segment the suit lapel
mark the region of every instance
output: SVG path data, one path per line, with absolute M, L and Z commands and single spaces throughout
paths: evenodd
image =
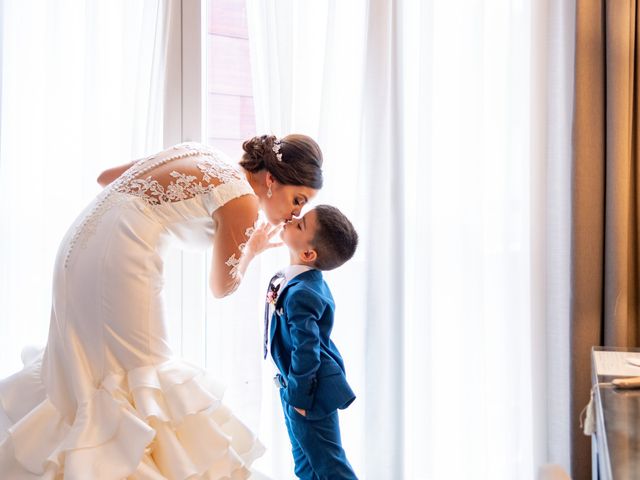
M 273 339 L 275 335 L 280 316 L 277 312 L 282 309 L 283 302 L 288 292 L 289 288 L 303 281 L 308 282 L 316 282 L 322 279 L 322 275 L 320 271 L 316 269 L 311 269 L 296 276 L 287 283 L 280 291 L 276 300 L 273 313 L 270 320 L 270 339 L 269 344 L 271 349 L 273 345 Z
M 276 301 L 276 310 L 280 308 L 289 288 L 303 281 L 308 282 L 316 282 L 322 279 L 322 275 L 320 271 L 316 269 L 311 269 L 300 274 L 291 279 L 279 293 L 278 297 Z

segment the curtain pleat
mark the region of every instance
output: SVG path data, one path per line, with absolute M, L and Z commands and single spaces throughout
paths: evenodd
M 573 12 L 570 2 L 473 2 L 461 10 L 455 3 L 390 0 L 307 2 L 247 1 L 258 131 L 280 135 L 301 131 L 317 138 L 324 152 L 325 184 L 316 201 L 335 204 L 353 219 L 362 240 L 355 258 L 326 277 L 336 297 L 337 312 L 333 337 L 345 359 L 348 378 L 359 397 L 340 417 L 346 452 L 360 477 L 369 479 L 535 478 L 538 465 L 552 461 L 568 468 L 568 416 L 569 150 L 572 50 L 563 40 L 571 39 Z M 283 479 L 291 472 L 289 446 L 274 399 L 265 422 L 270 466 L 261 469 Z
M 590 439 L 581 433 L 578 423 L 579 412 L 589 400 L 590 380 L 590 350 L 592 346 L 637 347 L 638 343 L 638 207 L 637 169 L 638 149 L 638 26 L 637 6 L 634 0 L 576 2 L 575 103 L 573 131 L 571 283 L 572 474 L 575 479 L 590 478 Z
M 95 180 L 102 170 L 125 163 L 162 148 L 162 120 L 166 2 L 154 0 L 103 2 L 81 2 L 57 0 L 49 1 L 1 1 L 0 30 L 1 39 L 0 140 L 0 302 L 0 378 L 21 368 L 20 349 L 27 344 L 42 344 L 46 342 L 50 311 L 52 269 L 58 245 L 68 227 L 83 207 L 101 189 Z

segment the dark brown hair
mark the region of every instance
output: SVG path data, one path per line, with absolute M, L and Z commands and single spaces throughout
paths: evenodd
M 273 150 L 277 137 L 270 135 L 256 136 L 244 142 L 243 147 L 244 153 L 239 163 L 246 170 L 253 173 L 266 169 L 279 182 L 286 185 L 298 185 L 318 189 L 322 188 L 323 181 L 322 170 L 323 157 L 319 145 L 310 137 L 299 134 L 291 134 L 280 139 L 280 147 L 281 161 Z
M 314 264 L 315 267 L 323 271 L 335 269 L 347 261 L 354 255 L 358 242 L 358 235 L 352 224 L 346 216 L 335 207 L 327 205 L 319 205 L 314 208 L 316 215 L 316 231 L 312 243 L 317 254 L 317 258 Z

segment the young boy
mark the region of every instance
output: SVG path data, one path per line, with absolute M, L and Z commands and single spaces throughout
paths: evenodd
M 337 268 L 353 256 L 358 242 L 358 236 L 351 222 L 336 208 L 326 205 L 319 205 L 300 218 L 292 221 L 284 227 L 280 237 L 290 250 L 290 265 L 270 282 L 265 315 L 265 357 L 269 350 L 279 372 L 274 379 L 279 388 L 287 429 L 291 440 L 296 476 L 303 480 L 337 480 L 357 478 L 342 449 L 337 409 L 344 409 L 356 398 L 346 380 L 343 361 L 330 336 L 334 320 L 334 301 L 320 271 Z

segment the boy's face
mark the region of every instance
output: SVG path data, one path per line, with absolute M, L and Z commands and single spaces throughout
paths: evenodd
M 299 260 L 303 263 L 312 263 L 315 259 L 317 255 L 312 245 L 313 238 L 314 238 L 317 226 L 317 219 L 315 210 L 311 209 L 305 215 L 299 218 L 294 218 L 288 223 L 284 225 L 280 235 L 283 241 L 289 249 L 291 254 L 292 264 L 295 260 Z

